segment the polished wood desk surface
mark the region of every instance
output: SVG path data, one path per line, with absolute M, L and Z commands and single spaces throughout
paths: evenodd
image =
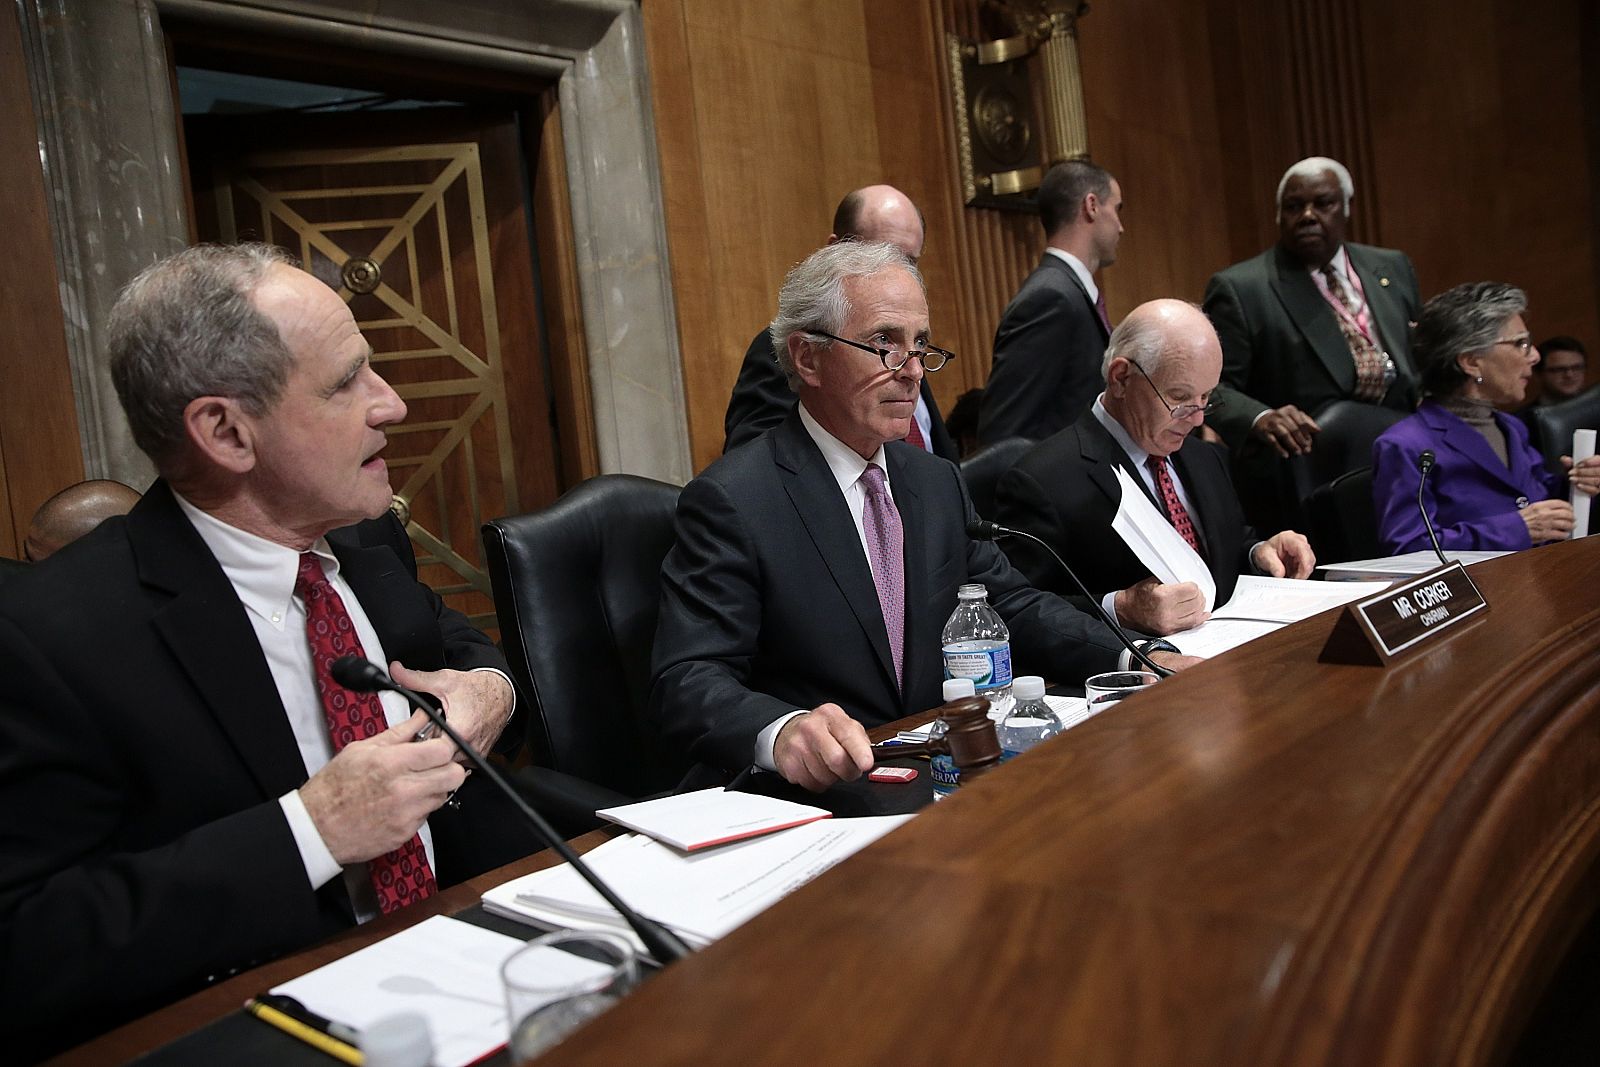
M 1387 669 L 1317 663 L 1335 612 L 1287 628 L 1173 678 L 988 775 L 697 955 L 668 969 L 542 1061 L 554 1064 L 833 1064 L 928 1063 L 1348 1064 L 1487 1063 L 1504 1052 L 1566 945 L 1600 899 L 1600 538 L 1496 559 L 1470 570 L 1492 609 L 1436 648 Z M 233 1008 L 251 993 L 398 929 L 398 915 L 210 990 L 77 1050 L 76 1062 L 107 1062 L 159 1044 Z M 543 855 L 444 894 L 407 919 L 460 908 L 503 877 L 542 865 Z

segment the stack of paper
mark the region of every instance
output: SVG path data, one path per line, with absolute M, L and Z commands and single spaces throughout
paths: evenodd
M 1396 556 L 1353 561 L 1319 566 L 1328 581 L 1346 582 L 1371 579 L 1392 582 L 1425 573 L 1440 566 L 1437 555 L 1430 550 L 1420 550 Z M 1445 552 L 1447 559 L 1468 566 L 1509 554 L 1503 551 L 1477 551 L 1460 550 Z
M 584 856 L 592 869 L 638 912 L 670 927 L 689 944 L 699 947 L 716 940 L 831 867 L 913 817 L 908 815 L 816 821 L 777 833 L 688 854 L 644 836 L 631 834 L 608 841 Z M 507 917 L 548 927 L 613 930 L 630 938 L 641 953 L 645 950 L 621 918 L 570 866 L 562 865 L 507 882 L 483 894 L 484 908 Z
M 827 809 L 771 797 L 715 787 L 596 811 L 598 816 L 686 851 L 693 851 L 794 827 L 832 816 Z
M 1215 582 L 1205 562 L 1155 506 L 1120 465 L 1113 468 L 1122 493 L 1122 498 L 1112 524 L 1113 530 L 1118 533 L 1140 561 L 1161 584 L 1193 582 L 1202 590 L 1206 611 L 1213 610 L 1216 596 Z

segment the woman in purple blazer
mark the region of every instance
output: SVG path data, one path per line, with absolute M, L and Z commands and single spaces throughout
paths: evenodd
M 1380 536 L 1389 552 L 1397 554 L 1431 547 L 1418 507 L 1419 459 L 1425 450 L 1436 457 L 1421 498 L 1444 548 L 1459 550 L 1516 550 L 1569 537 L 1574 525 L 1573 509 L 1565 499 L 1569 477 L 1548 473 L 1522 422 L 1495 409 L 1520 405 L 1528 378 L 1540 358 L 1525 323 L 1526 297 L 1520 289 L 1499 282 L 1458 285 L 1425 303 L 1411 345 L 1426 397 L 1416 413 L 1387 430 L 1373 445 L 1373 490 Z M 1587 460 L 1575 469 L 1564 456 L 1574 486 L 1592 496 L 1600 487 L 1600 458 Z

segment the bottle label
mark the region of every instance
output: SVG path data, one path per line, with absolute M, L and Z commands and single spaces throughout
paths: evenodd
M 971 679 L 977 692 L 1010 686 L 1012 682 L 1012 674 L 1010 648 L 1008 644 L 992 649 L 955 651 L 947 649 L 944 653 L 945 678 L 962 677 Z
M 930 760 L 930 774 L 935 795 L 952 792 L 959 784 L 959 772 L 950 754 L 934 755 Z

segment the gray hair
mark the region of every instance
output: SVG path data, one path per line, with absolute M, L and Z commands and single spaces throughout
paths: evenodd
M 1344 200 L 1344 209 L 1347 215 L 1354 195 L 1353 181 L 1347 168 L 1341 163 L 1329 157 L 1314 156 L 1300 160 L 1285 171 L 1278 186 L 1273 208 L 1274 215 L 1280 211 L 1285 188 L 1291 179 L 1297 177 L 1309 179 L 1319 177 L 1325 172 L 1332 171 L 1336 177 Z
M 1501 329 L 1510 318 L 1527 310 L 1525 291 L 1506 283 L 1478 282 L 1458 285 L 1432 298 L 1424 304 L 1413 334 L 1412 352 L 1420 371 L 1422 388 L 1427 395 L 1444 396 L 1457 392 L 1468 380 L 1458 362 L 1458 356 L 1487 350 L 1498 340 Z
M 889 243 L 846 240 L 826 246 L 813 253 L 789 272 L 780 290 L 778 314 L 769 326 L 768 334 L 791 390 L 797 388 L 798 376 L 788 350 L 788 338 L 795 333 L 811 333 L 821 330 L 838 335 L 850 315 L 851 307 L 844 293 L 844 281 L 849 278 L 871 276 L 888 269 L 900 269 L 909 273 L 926 292 L 919 271 L 901 250 Z M 831 343 L 820 337 L 806 337 L 807 343 L 822 345 Z
M 1166 321 L 1160 314 L 1132 314 L 1122 320 L 1112 332 L 1102 361 L 1101 374 L 1103 381 L 1108 381 L 1111 362 L 1119 356 L 1136 364 L 1152 377 L 1161 364 L 1164 353 L 1168 346 L 1164 328 Z M 1194 311 L 1203 311 L 1198 305 L 1188 301 L 1180 301 Z
M 181 453 L 186 437 L 183 413 L 189 402 L 204 395 L 236 398 L 248 413 L 258 416 L 277 402 L 294 362 L 274 323 L 255 308 L 250 296 L 274 264 L 295 265 L 286 252 L 263 244 L 241 244 L 232 246 L 202 245 L 188 248 L 145 269 L 122 291 L 108 318 L 111 375 L 136 443 L 163 470 Z

